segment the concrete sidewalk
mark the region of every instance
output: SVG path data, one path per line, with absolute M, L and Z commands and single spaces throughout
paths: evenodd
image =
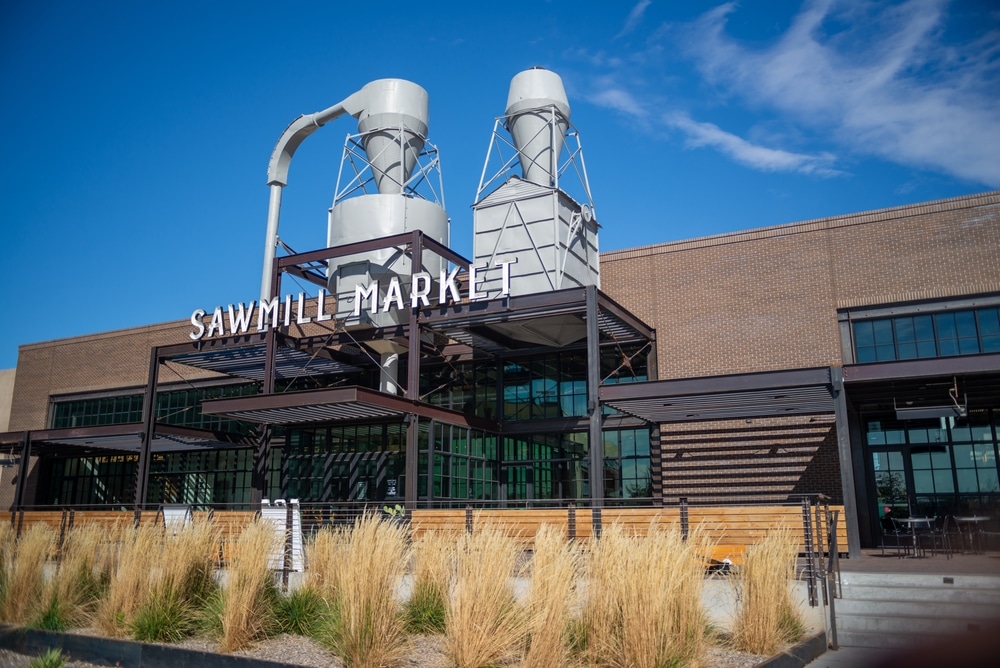
M 838 650 L 829 650 L 813 661 L 807 664 L 804 668 L 863 668 L 869 665 L 873 665 L 887 660 L 894 654 L 894 650 L 869 648 L 851 648 L 843 647 Z

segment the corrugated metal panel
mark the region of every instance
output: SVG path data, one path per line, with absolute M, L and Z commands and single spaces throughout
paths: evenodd
M 266 344 L 255 345 L 206 351 L 175 356 L 171 361 L 189 366 L 254 380 L 263 380 L 266 351 Z M 321 354 L 314 357 L 312 353 L 292 348 L 280 348 L 275 353 L 276 377 L 280 379 L 293 378 L 307 373 L 311 375 L 329 375 L 359 371 L 357 367 L 329 359 Z
M 823 413 L 834 411 L 832 388 L 828 386 L 811 386 L 798 388 L 765 389 L 752 391 L 661 397 L 647 397 L 609 401 L 605 404 L 625 413 L 653 423 L 681 422 L 690 421 Z
M 551 194 L 553 190 L 529 181 L 523 180 L 517 177 L 512 177 L 498 188 L 475 204 L 473 208 L 482 208 L 517 200 Z
M 43 445 L 51 445 L 85 449 L 103 449 L 121 452 L 139 452 L 142 447 L 142 439 L 140 434 L 123 434 L 110 436 L 68 437 L 64 438 L 60 437 L 50 438 L 37 442 Z M 188 450 L 224 448 L 236 447 L 234 443 L 219 441 L 208 437 L 204 438 L 159 434 L 151 442 L 152 453 Z
M 345 402 L 341 403 L 254 409 L 242 411 L 233 411 L 222 414 L 228 417 L 253 422 L 273 424 L 298 424 L 329 421 L 382 418 L 404 415 L 401 411 L 386 408 L 362 402 Z

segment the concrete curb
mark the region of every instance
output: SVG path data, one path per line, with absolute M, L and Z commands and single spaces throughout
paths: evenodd
M 0 624 L 0 647 L 25 655 L 38 655 L 52 649 L 59 649 L 64 655 L 76 660 L 118 666 L 122 668 L 287 668 L 293 664 L 259 660 L 247 657 L 219 654 L 163 645 L 152 644 L 57 632 L 36 630 Z
M 828 647 L 825 632 L 820 632 L 783 652 L 758 664 L 753 668 L 802 668 L 826 652 Z

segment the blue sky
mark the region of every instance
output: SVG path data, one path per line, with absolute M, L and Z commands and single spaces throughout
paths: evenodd
M 257 298 L 269 192 L 264 178 L 271 149 L 284 127 L 297 116 L 329 107 L 375 78 L 398 77 L 417 82 L 430 94 L 430 140 L 440 149 L 454 249 L 471 254 L 471 210 L 495 117 L 503 113 L 510 77 L 531 66 L 543 66 L 562 75 L 582 140 L 604 251 L 1000 189 L 1000 7 L 988 0 L 869 2 L 862 0 L 616 3 L 563 0 L 494 3 L 410 2 L 153 2 L 8 0 L 0 5 L 0 131 L 6 155 L 0 162 L 1 277 L 7 299 L 0 318 L 0 368 L 14 367 L 19 344 L 190 317 L 191 311 Z M 352 119 L 338 119 L 312 135 L 297 152 L 284 195 L 280 236 L 298 251 L 322 247 L 344 136 L 357 130 Z

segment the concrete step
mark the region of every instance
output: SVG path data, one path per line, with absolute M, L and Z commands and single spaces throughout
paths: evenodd
M 877 634 L 931 636 L 955 634 L 979 630 L 986 624 L 987 620 L 899 616 L 891 617 L 876 615 L 867 616 L 861 615 L 842 616 L 838 614 L 837 619 L 838 635 L 842 629 L 845 633 L 854 631 Z
M 922 645 L 934 639 L 924 634 L 913 634 L 899 633 L 889 634 L 877 632 L 871 632 L 844 630 L 838 629 L 838 643 L 841 647 L 854 648 L 903 649 Z
M 1000 603 L 1000 591 L 990 588 L 975 588 L 946 586 L 908 587 L 865 585 L 843 585 L 841 589 L 842 598 L 838 600 L 885 600 L 900 601 L 961 602 L 973 604 L 983 604 Z
M 1000 601 L 996 598 L 988 602 L 978 602 L 935 599 L 905 600 L 884 600 L 846 598 L 836 601 L 836 612 L 839 618 L 854 615 L 892 617 L 949 619 L 970 620 L 982 620 L 1000 617 Z
M 846 647 L 891 648 L 913 647 L 941 637 L 958 636 L 981 629 L 1000 619 L 1000 576 L 897 573 L 864 573 L 842 572 L 842 596 L 836 603 L 838 642 Z
M 843 586 L 850 585 L 887 587 L 935 587 L 946 586 L 958 589 L 964 588 L 980 590 L 992 590 L 1000 592 L 1000 576 L 987 575 L 947 574 L 947 563 L 942 561 L 941 574 L 913 573 L 869 573 L 842 571 L 840 581 Z

